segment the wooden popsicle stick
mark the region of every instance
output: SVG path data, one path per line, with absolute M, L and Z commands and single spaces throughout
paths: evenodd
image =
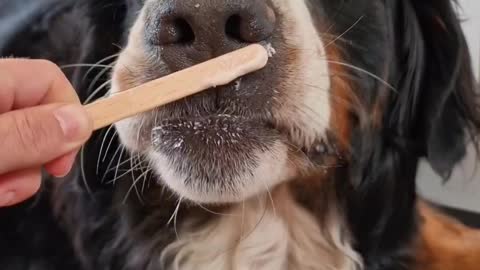
M 212 87 L 225 85 L 240 77 L 264 67 L 268 60 L 268 53 L 261 45 L 255 44 L 243 48 L 205 62 L 141 85 L 125 91 L 120 92 L 86 105 L 85 108 L 92 118 L 94 122 L 94 131 L 124 119 L 169 103 L 194 94 Z

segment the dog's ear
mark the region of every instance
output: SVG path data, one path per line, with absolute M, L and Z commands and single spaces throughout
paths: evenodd
M 395 15 L 393 23 L 397 34 L 395 41 L 397 48 L 398 74 L 403 74 L 397 78 L 398 91 L 392 97 L 392 109 L 387 126 L 398 134 L 400 138 L 406 138 L 410 141 L 409 145 L 416 145 L 420 155 L 427 158 L 434 170 L 443 177 L 447 179 L 455 165 L 465 156 L 467 141 L 477 136 L 480 128 L 480 118 L 479 101 L 466 41 L 452 0 L 403 0 L 390 2 Z

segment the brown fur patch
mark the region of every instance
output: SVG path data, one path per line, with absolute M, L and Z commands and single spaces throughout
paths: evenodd
M 422 202 L 419 206 L 419 210 L 421 218 L 420 231 L 420 237 L 416 251 L 417 269 L 420 270 L 471 270 L 480 268 L 480 231 L 474 230 L 443 214 L 437 211 Z
M 331 96 L 330 98 L 332 106 L 332 112 L 330 121 L 332 131 L 334 131 L 340 147 L 344 149 L 347 147 L 350 140 L 352 122 L 351 115 L 352 103 L 354 99 L 352 88 L 348 81 L 345 79 L 343 74 L 347 74 L 343 67 L 330 62 L 329 65 L 329 69 L 331 81 Z M 339 48 L 327 41 L 328 46 L 326 48 L 327 57 L 329 61 L 338 62 L 343 62 Z

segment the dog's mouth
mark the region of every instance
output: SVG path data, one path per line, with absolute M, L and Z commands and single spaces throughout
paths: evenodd
M 295 121 L 288 121 L 275 114 L 274 108 L 280 99 L 269 93 L 280 93 L 268 87 L 263 90 L 264 83 L 253 75 L 242 77 L 242 84 L 235 82 L 228 85 L 207 91 L 178 102 L 170 104 L 144 116 L 145 122 L 141 119 L 120 125 L 120 135 L 128 134 L 124 130 L 131 130 L 141 135 L 135 139 L 126 139 L 122 141 L 134 147 L 141 145 L 138 152 L 143 153 L 156 175 L 156 179 L 160 185 L 166 185 L 180 197 L 200 203 L 224 203 L 241 202 L 248 198 L 272 189 L 279 184 L 289 180 L 308 169 L 313 164 L 307 157 L 312 156 L 312 145 L 307 146 L 292 137 L 306 131 L 294 127 Z
M 204 117 L 163 120 L 152 130 L 151 139 L 153 150 L 150 156 L 156 163 L 157 172 L 160 176 L 159 180 L 163 181 L 180 195 L 189 199 L 200 202 L 225 202 L 240 201 L 269 186 L 270 177 L 279 179 L 280 175 L 271 175 L 271 170 L 285 171 L 287 167 L 287 155 L 288 149 L 283 142 L 282 136 L 276 129 L 266 122 L 239 116 L 223 114 L 218 114 Z M 277 165 L 283 168 L 278 170 Z
M 262 191 L 269 190 L 280 183 L 289 180 L 309 166 L 311 161 L 316 159 L 323 163 L 330 158 L 334 150 L 328 145 L 322 142 L 317 143 L 315 147 L 309 149 L 294 147 L 292 142 L 282 130 L 271 122 L 261 117 L 247 117 L 224 114 L 215 114 L 210 116 L 176 118 L 159 121 L 152 130 L 151 135 L 152 150 L 149 155 L 150 160 L 158 175 L 158 182 L 166 184 L 184 198 L 201 203 L 226 203 L 242 201 Z M 299 156 L 311 158 L 305 168 L 298 167 L 303 162 Z M 338 158 L 336 152 L 334 158 Z
M 241 78 L 227 86 L 207 90 L 206 97 L 200 97 L 196 100 L 190 100 L 198 97 L 190 97 L 182 104 L 174 104 L 176 108 L 180 107 L 188 111 L 171 116 L 164 116 L 153 121 L 150 140 L 153 151 L 160 152 L 169 156 L 190 156 L 203 161 L 202 163 L 213 162 L 220 160 L 227 161 L 229 156 L 233 157 L 249 149 L 266 150 L 276 141 L 283 137 L 267 109 L 263 111 L 252 111 L 248 105 L 241 105 L 241 99 L 217 99 L 215 103 L 222 108 L 214 108 L 210 105 L 210 110 L 200 109 L 202 102 L 212 103 L 212 96 L 208 96 L 216 91 L 232 90 L 239 92 L 244 91 L 238 85 Z M 170 112 L 172 108 L 166 108 L 165 112 Z M 222 164 L 226 166 L 236 164 Z

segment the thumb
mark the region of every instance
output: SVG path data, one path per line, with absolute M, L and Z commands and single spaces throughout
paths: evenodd
M 50 104 L 13 111 L 0 115 L 0 175 L 9 172 L 43 165 L 63 155 L 78 149 L 89 137 L 92 131 L 92 125 L 91 121 L 83 107 L 78 104 Z

